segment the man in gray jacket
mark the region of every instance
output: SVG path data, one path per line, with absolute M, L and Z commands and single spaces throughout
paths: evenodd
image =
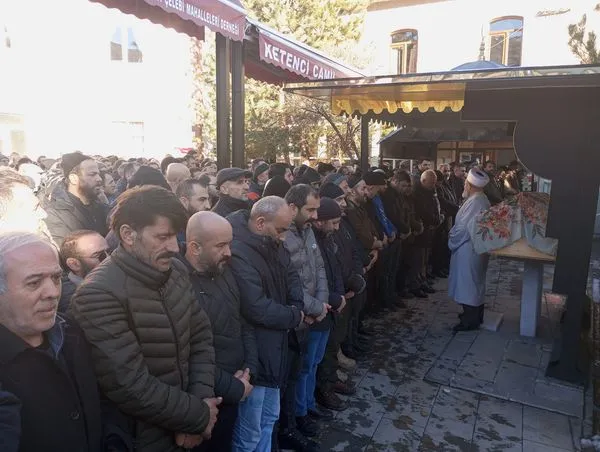
M 328 311 L 328 285 L 323 260 L 311 226 L 312 221 L 317 220 L 317 213 L 320 203 L 318 192 L 307 184 L 299 184 L 292 187 L 284 197 L 294 215 L 294 220 L 283 244 L 290 254 L 292 265 L 299 275 L 302 282 L 304 311 L 307 316 L 318 322 L 324 319 Z M 287 387 L 283 396 L 281 407 L 279 444 L 281 448 L 291 448 L 304 451 L 317 450 L 316 444 L 307 440 L 304 436 L 314 436 L 317 432 L 317 425 L 307 417 L 295 419 L 295 399 L 307 399 L 305 380 L 307 375 L 302 372 L 304 351 L 307 346 L 308 337 L 306 329 L 290 331 Z

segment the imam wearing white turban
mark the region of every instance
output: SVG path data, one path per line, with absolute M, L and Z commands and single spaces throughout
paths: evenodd
M 489 256 L 487 254 L 479 255 L 474 251 L 471 234 L 474 233 L 474 224 L 477 216 L 482 212 L 490 208 L 490 203 L 483 190 L 489 181 L 487 174 L 479 169 L 472 169 L 467 176 L 463 197 L 465 201 L 457 214 L 455 223 L 449 234 L 449 241 L 448 245 L 451 252 L 451 258 L 449 280 L 449 294 L 453 300 L 462 305 L 463 313 L 459 315 L 460 323 L 454 327 L 454 331 L 466 331 L 476 329 L 483 323 L 485 290 L 485 282 Z

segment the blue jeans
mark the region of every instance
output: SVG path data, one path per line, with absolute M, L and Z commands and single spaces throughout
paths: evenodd
M 309 336 L 307 350 L 303 358 L 302 368 L 298 377 L 296 388 L 296 416 L 301 417 L 306 416 L 309 409 L 315 409 L 315 399 L 314 395 L 316 384 L 316 376 L 317 368 L 324 356 L 330 332 L 329 330 L 326 331 L 310 331 Z
M 270 452 L 271 448 L 272 434 L 275 423 L 279 417 L 280 405 L 280 392 L 278 388 L 271 388 L 255 386 L 247 399 L 239 404 L 238 413 L 238 417 L 234 428 L 232 446 L 232 452 Z

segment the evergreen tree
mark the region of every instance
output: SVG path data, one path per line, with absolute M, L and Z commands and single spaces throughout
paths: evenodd
M 586 33 L 587 15 L 584 14 L 581 20 L 576 24 L 572 24 L 568 26 L 569 40 L 568 44 L 571 50 L 579 59 L 582 64 L 596 64 L 600 63 L 600 52 L 597 48 L 595 32 L 591 31 Z M 596 4 L 595 11 L 600 11 L 600 4 Z

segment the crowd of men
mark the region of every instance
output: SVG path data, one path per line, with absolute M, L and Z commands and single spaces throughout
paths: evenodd
M 374 331 L 365 326 L 366 317 L 380 317 L 404 306 L 404 300 L 416 297 L 426 302 L 436 278 L 449 277 L 452 245 L 461 248 L 465 229 L 451 231 L 464 195 L 468 198 L 468 217 L 507 196 L 491 162 L 465 176 L 465 166 L 442 167 L 435 172 L 428 159 L 420 159 L 415 173 L 376 167 L 364 172 L 345 166 L 320 163 L 315 168 L 254 160 L 249 168 L 217 168 L 216 164 L 193 152 L 180 159 L 166 157 L 163 161 L 93 157 L 78 153 L 65 154 L 59 161 L 2 158 L 0 170 L 0 339 L 0 443 L 3 451 L 121 451 L 164 452 L 181 450 L 246 452 L 285 449 L 320 451 L 316 438 L 325 421 L 349 407 L 344 396 L 356 393 L 351 372 L 368 353 Z M 456 300 L 467 307 L 454 331 L 477 328 L 483 317 L 482 307 L 467 308 L 479 295 L 466 294 L 459 274 L 452 285 Z M 487 263 L 476 261 L 473 265 L 480 269 Z

